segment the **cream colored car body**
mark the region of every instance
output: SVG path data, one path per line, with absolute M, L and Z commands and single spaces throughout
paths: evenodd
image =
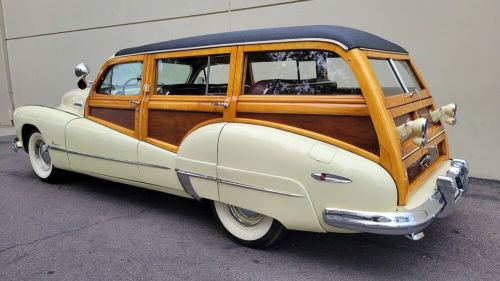
M 176 154 L 123 134 L 83 117 L 83 105 L 88 91 L 73 90 L 64 96 L 60 107 L 26 106 L 16 109 L 14 117 L 18 137 L 23 144 L 23 127 L 34 126 L 39 130 L 51 148 L 50 153 L 55 167 L 82 173 L 110 180 L 165 192 L 185 197 L 190 197 L 183 189 L 176 172 L 180 170 L 208 176 L 210 179 L 192 178 L 191 182 L 198 197 L 214 200 L 249 209 L 277 219 L 288 229 L 321 232 L 354 232 L 327 225 L 321 217 L 325 207 L 385 212 L 397 210 L 397 188 L 390 175 L 376 163 L 342 149 L 299 135 L 277 129 L 256 125 L 222 122 L 201 127 L 186 137 Z M 334 173 L 350 179 L 352 183 L 332 183 L 316 181 L 310 174 L 317 173 Z

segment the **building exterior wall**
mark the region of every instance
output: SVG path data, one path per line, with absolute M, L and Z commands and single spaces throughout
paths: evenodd
M 8 57 L 5 36 L 4 22 L 2 8 L 2 4 L 0 1 L 0 125 L 5 124 L 10 124 L 13 108 L 13 102 L 11 86 L 10 81 L 10 72 L 8 66 Z
M 154 42 L 195 35 L 234 30 L 310 24 L 328 24 L 349 26 L 373 33 L 395 42 L 407 49 L 415 60 L 439 105 L 455 102 L 459 105 L 457 127 L 448 128 L 452 156 L 470 160 L 472 176 L 499 179 L 497 160 L 500 154 L 497 149 L 497 140 L 500 136 L 500 123 L 496 120 L 499 115 L 500 95 L 496 93 L 500 87 L 500 56 L 496 53 L 500 48 L 500 18 L 497 14 L 500 9 L 500 0 L 445 0 L 439 1 L 355 0 L 351 1 L 331 0 L 298 1 L 274 0 L 247 1 L 243 0 L 181 1 L 150 0 L 146 1 L 120 0 L 101 1 L 97 0 L 82 1 L 54 0 L 50 1 L 28 0 L 1 0 L 5 25 L 5 43 L 7 49 L 0 53 L 0 123 L 8 123 L 9 79 L 12 83 L 14 106 L 29 104 L 57 105 L 62 94 L 77 85 L 73 70 L 77 62 L 86 61 L 94 76 L 104 61 L 119 49 Z

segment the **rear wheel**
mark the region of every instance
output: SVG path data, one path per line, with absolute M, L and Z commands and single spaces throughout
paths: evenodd
M 278 240 L 286 233 L 286 230 L 279 222 L 272 218 L 259 213 L 242 208 L 220 202 L 212 201 L 212 209 L 217 220 L 229 237 L 235 241 L 243 245 L 254 248 L 264 248 L 269 246 Z
M 28 146 L 28 151 L 31 164 L 33 169 L 36 174 L 42 181 L 49 182 L 53 182 L 59 178 L 60 170 L 54 167 L 50 155 L 48 146 L 45 142 L 44 138 L 38 131 L 34 131 L 31 135 L 29 139 Z

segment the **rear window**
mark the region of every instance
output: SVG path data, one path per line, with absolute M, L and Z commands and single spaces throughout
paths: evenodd
M 316 50 L 295 50 L 289 51 L 255 52 L 246 54 L 246 67 L 244 89 L 244 94 L 259 95 L 361 95 L 361 91 L 352 71 L 343 59 L 338 55 L 332 52 Z

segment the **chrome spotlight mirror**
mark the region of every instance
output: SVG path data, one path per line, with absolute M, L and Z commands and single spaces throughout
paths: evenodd
M 82 78 L 87 76 L 89 74 L 89 70 L 86 64 L 85 63 L 81 63 L 77 65 L 76 64 L 75 70 L 75 74 L 78 78 Z
M 78 83 L 77 84 L 79 89 L 86 89 L 88 84 L 93 82 L 88 81 L 87 83 L 86 77 L 88 76 L 89 72 L 89 70 L 86 64 L 84 63 L 79 63 L 75 68 L 75 74 L 79 79 Z

